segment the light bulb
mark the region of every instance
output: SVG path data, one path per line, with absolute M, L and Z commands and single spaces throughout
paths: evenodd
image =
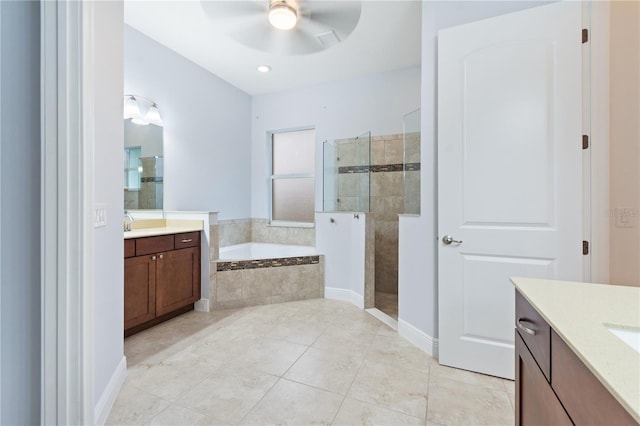
M 156 104 L 154 102 L 149 109 L 145 117 L 146 121 L 150 123 L 158 125 L 162 125 L 163 122 Z
M 140 117 L 140 109 L 136 99 L 134 96 L 129 96 L 125 102 L 124 111 L 124 117 L 125 119 L 129 118 L 133 118 Z
M 294 8 L 293 8 L 284 2 L 279 4 L 271 6 L 269 13 L 269 21 L 271 25 L 278 29 L 283 30 L 289 30 L 296 26 L 297 20 L 297 14 Z

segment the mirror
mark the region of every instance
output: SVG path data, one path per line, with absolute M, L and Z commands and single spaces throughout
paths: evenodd
M 126 119 L 124 123 L 124 211 L 142 209 L 163 209 L 163 127 L 153 124 L 142 125 L 133 123 L 131 119 Z

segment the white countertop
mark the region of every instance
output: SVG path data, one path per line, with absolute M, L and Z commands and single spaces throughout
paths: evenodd
M 203 231 L 203 220 L 165 219 L 147 219 L 145 220 L 137 220 L 132 223 L 132 231 L 124 231 L 124 239 L 126 239 L 164 235 L 174 234 L 178 233 L 199 231 Z
M 522 278 L 512 278 L 513 283 L 520 292 L 538 311 L 555 331 L 568 345 L 599 380 L 632 416 L 635 420 L 640 422 L 640 354 L 617 337 L 605 327 L 605 324 L 640 329 L 640 288 L 634 287 Z

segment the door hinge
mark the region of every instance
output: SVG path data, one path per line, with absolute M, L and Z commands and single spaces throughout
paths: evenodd
M 582 29 L 582 43 L 587 43 L 589 39 L 589 33 L 588 29 Z
M 589 148 L 589 136 L 587 135 L 582 135 L 582 149 L 584 150 Z
M 583 255 L 588 255 L 589 253 L 589 242 L 587 241 L 583 241 L 582 244 L 582 251 Z

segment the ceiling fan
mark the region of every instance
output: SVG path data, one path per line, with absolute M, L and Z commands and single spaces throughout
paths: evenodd
M 346 39 L 357 26 L 361 13 L 361 1 L 341 0 L 337 1 L 315 0 L 246 0 L 224 1 L 201 0 L 201 6 L 208 17 L 227 35 L 246 46 L 265 52 L 283 55 L 301 55 L 315 53 L 329 48 Z

